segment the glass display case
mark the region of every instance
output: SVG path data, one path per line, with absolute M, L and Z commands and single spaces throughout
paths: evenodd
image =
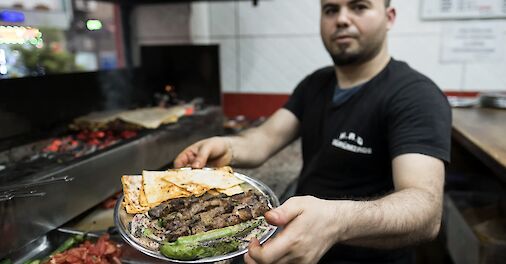
M 52 74 L 105 70 L 118 68 L 123 66 L 122 43 L 121 37 L 122 35 L 118 8 L 116 3 L 79 0 L 37 0 L 25 1 L 3 0 L 0 4 L 0 79 L 47 75 Z

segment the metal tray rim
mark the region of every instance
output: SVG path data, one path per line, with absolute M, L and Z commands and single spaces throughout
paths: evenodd
M 188 260 L 190 261 L 171 259 L 163 256 L 160 252 L 148 249 L 139 244 L 132 238 L 130 236 L 129 232 L 125 230 L 120 218 L 120 212 L 123 199 L 123 193 L 117 200 L 114 211 L 114 222 L 123 240 L 124 240 L 131 246 L 145 254 L 155 258 L 167 261 L 170 263 L 210 263 L 230 259 L 243 254 L 247 253 L 248 249 L 246 248 L 242 250 L 235 251 L 225 255 L 206 258 L 195 260 Z M 270 208 L 278 207 L 280 205 L 279 200 L 273 191 L 265 184 L 258 180 L 237 172 L 233 172 L 235 176 L 249 184 L 268 198 Z M 276 226 L 271 226 L 274 227 L 270 230 L 259 240 L 260 244 L 265 242 L 276 232 L 277 228 Z M 211 168 L 203 168 L 207 170 Z M 189 167 L 184 169 L 190 169 Z

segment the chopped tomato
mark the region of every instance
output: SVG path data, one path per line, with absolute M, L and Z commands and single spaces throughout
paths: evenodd
M 109 240 L 109 235 L 105 234 L 98 239 L 97 242 L 93 243 L 87 240 L 77 247 L 55 255 L 50 258 L 45 264 L 112 264 L 120 264 L 121 249 L 119 245 Z

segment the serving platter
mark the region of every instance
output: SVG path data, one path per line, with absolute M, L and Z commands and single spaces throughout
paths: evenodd
M 210 263 L 230 259 L 245 254 L 247 251 L 247 247 L 224 255 L 217 256 L 193 260 L 180 260 L 168 258 L 160 253 L 159 250 L 155 250 L 148 248 L 137 242 L 132 234 L 130 234 L 129 227 L 129 223 L 132 221 L 134 214 L 128 214 L 123 204 L 124 195 L 121 195 L 118 200 L 115 207 L 114 216 L 115 224 L 122 238 L 131 246 L 145 254 L 155 258 L 167 261 L 170 263 Z M 279 206 L 279 200 L 271 189 L 266 185 L 260 181 L 251 177 L 249 177 L 240 173 L 234 172 L 234 176 L 235 176 L 245 182 L 240 185 L 244 190 L 249 188 L 266 197 L 270 208 L 274 208 Z M 268 240 L 276 231 L 277 227 L 270 225 L 268 229 L 259 239 L 261 244 Z

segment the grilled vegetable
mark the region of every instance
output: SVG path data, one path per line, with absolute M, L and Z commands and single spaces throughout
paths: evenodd
M 57 248 L 51 255 L 55 255 L 56 254 L 61 253 L 76 245 L 80 243 L 84 240 L 84 236 L 82 235 L 76 235 L 72 237 L 71 237 L 64 241 L 64 243 Z
M 191 244 L 177 244 L 177 242 L 170 243 L 162 245 L 160 249 L 161 253 L 166 256 L 170 258 L 182 260 L 190 260 L 203 258 L 221 255 L 237 250 L 240 244 L 240 240 L 234 238 L 232 239 L 222 239 L 214 241 L 209 241 L 205 243 L 201 243 L 199 242 Z
M 160 252 L 164 255 L 170 258 L 182 260 L 189 260 L 214 256 L 221 255 L 237 250 L 239 248 L 240 242 L 239 237 L 243 236 L 250 232 L 253 229 L 257 227 L 264 221 L 262 217 L 252 220 L 235 225 L 189 236 L 180 237 L 174 242 L 164 242 L 160 248 Z
M 0 260 L 0 264 L 12 264 L 12 261 L 9 259 L 2 259 L 4 260 Z

